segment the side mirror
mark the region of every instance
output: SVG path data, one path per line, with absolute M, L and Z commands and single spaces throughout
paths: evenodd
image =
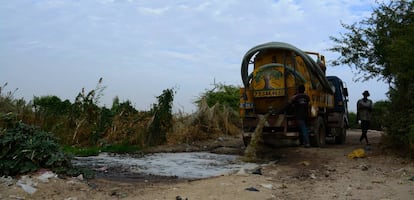
M 331 85 L 331 89 L 334 93 L 335 94 L 336 93 L 336 89 L 334 85 L 333 86 L 331 82 L 330 87 Z
M 343 90 L 344 96 L 348 97 L 348 92 L 347 88 L 343 88 Z

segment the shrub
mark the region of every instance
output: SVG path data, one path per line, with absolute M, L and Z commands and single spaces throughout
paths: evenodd
M 35 171 L 40 168 L 48 168 L 54 170 L 60 171 L 64 168 L 70 167 L 70 157 L 62 151 L 52 134 L 40 130 L 34 126 L 30 126 L 21 122 L 17 122 L 13 123 L 4 123 L 5 125 L 0 133 L 0 175 L 15 175 Z
M 206 101 L 208 106 L 211 107 L 217 104 L 219 104 L 223 107 L 229 107 L 236 111 L 238 111 L 240 102 L 240 96 L 239 92 L 240 88 L 236 86 L 232 85 L 227 85 L 220 83 L 214 83 L 214 88 L 209 90 L 207 90 L 202 94 L 200 96 L 195 102 L 199 107 L 201 107 L 204 100 Z

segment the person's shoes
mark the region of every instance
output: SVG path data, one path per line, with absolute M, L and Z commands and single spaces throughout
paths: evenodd
M 305 144 L 304 147 L 306 148 L 310 148 L 310 145 L 309 144 Z

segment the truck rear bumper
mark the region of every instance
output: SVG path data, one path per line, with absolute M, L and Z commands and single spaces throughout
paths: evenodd
M 262 142 L 268 145 L 280 147 L 287 146 L 285 147 L 299 145 L 299 133 L 297 132 L 276 133 L 267 132 L 263 132 L 262 138 Z M 243 134 L 243 140 L 246 146 L 249 144 L 254 133 L 252 132 L 246 132 L 244 133 Z

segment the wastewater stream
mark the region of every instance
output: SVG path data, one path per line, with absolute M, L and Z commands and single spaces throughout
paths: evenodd
M 229 155 L 217 154 L 206 152 L 187 152 L 183 153 L 155 153 L 142 156 L 102 153 L 97 156 L 83 157 L 76 157 L 73 161 L 74 166 L 83 166 L 94 170 L 98 172 L 102 175 L 125 177 L 133 178 L 134 177 L 148 177 L 152 176 L 165 177 L 171 177 L 187 179 L 198 179 L 211 177 L 235 173 L 241 170 L 252 170 L 257 167 L 257 164 L 251 163 L 245 163 L 240 160 L 240 156 L 234 155 Z

